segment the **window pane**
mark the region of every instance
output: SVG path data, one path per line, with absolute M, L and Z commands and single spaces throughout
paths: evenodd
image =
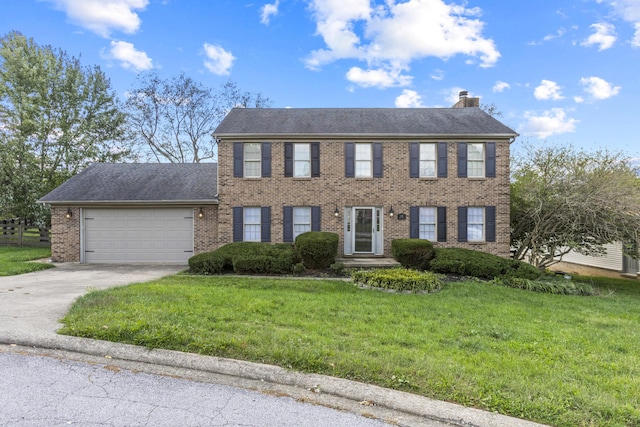
M 355 155 L 356 161 L 361 160 L 366 160 L 370 161 L 372 157 L 372 153 L 371 144 L 367 143 L 363 144 L 364 143 L 359 143 L 355 144 L 356 151 L 355 149 Z
M 469 224 L 467 232 L 468 236 L 467 236 L 469 241 L 482 241 L 484 240 L 483 235 L 483 226 L 481 225 L 473 225 Z
M 420 163 L 420 177 L 435 177 L 436 175 L 436 162 L 433 160 L 421 160 Z
M 308 161 L 295 161 L 294 164 L 294 177 L 309 177 L 311 174 L 310 162 Z
M 245 167 L 244 176 L 247 177 L 260 177 L 261 175 L 261 163 L 258 161 L 245 161 Z
M 244 208 L 244 241 L 261 241 L 260 223 L 261 219 L 260 212 L 260 208 L 253 207 Z
M 422 224 L 428 223 L 429 224 L 435 224 L 435 208 L 433 207 L 421 207 L 419 211 L 419 222 Z
M 467 144 L 468 155 L 468 159 L 471 160 L 484 160 L 484 144 L 480 143 L 469 143 L 471 144 Z
M 355 177 L 372 177 L 372 166 L 370 161 L 356 161 Z
M 468 169 L 467 176 L 470 177 L 484 177 L 484 162 L 482 161 L 469 161 L 468 164 Z
M 419 227 L 419 238 L 422 239 L 426 239 L 431 241 L 435 241 L 436 238 L 435 233 L 435 225 L 422 225 L 422 223 Z
M 259 161 L 260 159 L 260 152 L 261 154 L 260 145 L 262 144 L 256 143 L 245 143 L 244 146 L 244 152 L 245 160 L 255 160 Z
M 467 220 L 468 224 L 467 229 L 467 236 L 469 241 L 484 241 L 484 208 L 478 207 L 469 207 L 467 213 Z
M 420 207 L 419 212 L 419 238 L 422 239 L 432 240 L 432 241 L 436 239 L 436 207 Z
M 310 145 L 308 144 L 301 144 L 298 143 L 294 144 L 294 159 L 297 160 L 310 160 Z
M 311 207 L 293 207 L 293 229 L 294 239 L 300 234 L 311 231 Z
M 436 160 L 436 144 L 434 143 L 421 143 L 420 146 L 420 160 Z

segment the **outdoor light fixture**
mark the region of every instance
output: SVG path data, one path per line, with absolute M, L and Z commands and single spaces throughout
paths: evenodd
M 337 205 L 336 205 L 334 213 L 334 216 L 337 218 L 339 215 L 339 211 L 337 207 Z
M 391 206 L 389 214 L 390 217 L 393 217 L 394 215 L 394 211 L 392 206 Z
M 68 219 L 72 218 L 73 214 L 72 210 L 69 207 L 68 209 L 65 216 L 66 216 L 67 220 Z
M 197 215 L 200 219 L 204 218 L 204 212 L 202 208 L 199 208 L 199 211 Z

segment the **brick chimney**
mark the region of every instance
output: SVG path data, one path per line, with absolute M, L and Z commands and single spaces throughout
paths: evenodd
M 480 106 L 479 97 L 468 97 L 468 91 L 459 91 L 459 100 L 452 108 L 478 107 Z

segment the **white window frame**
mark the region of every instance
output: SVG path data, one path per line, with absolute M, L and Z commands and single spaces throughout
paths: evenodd
M 485 153 L 486 147 L 484 143 L 467 143 L 467 178 L 480 178 L 485 177 Z M 471 147 L 478 147 L 480 152 L 472 157 L 472 152 Z
M 419 177 L 424 178 L 435 178 L 437 175 L 437 143 L 419 143 Z M 432 174 L 422 173 L 427 169 L 428 165 L 433 165 Z M 432 158 L 428 158 L 430 153 L 432 154 Z
M 369 178 L 373 177 L 373 144 L 369 143 L 355 143 L 354 156 L 355 178 Z M 364 148 L 368 148 L 368 150 L 364 150 Z M 360 147 L 360 151 L 357 149 Z M 366 157 L 364 156 L 366 153 Z
M 245 207 L 243 210 L 243 241 L 261 242 L 261 207 Z M 249 222 L 247 219 L 249 213 L 253 214 L 250 216 L 256 217 L 255 212 L 257 212 L 257 222 Z
M 311 231 L 312 224 L 312 218 L 311 207 L 293 207 L 293 236 L 294 240 L 299 235 L 306 232 Z M 305 212 L 304 216 L 306 216 L 304 222 L 299 221 L 302 212 Z
M 293 176 L 302 178 L 307 177 L 311 177 L 311 143 L 293 143 Z M 306 148 L 305 152 L 299 154 L 306 154 L 306 156 L 300 156 L 305 158 L 299 158 L 297 154 L 299 149 Z M 303 170 L 306 170 L 306 173 L 299 173 L 297 165 L 307 165 L 305 169 L 303 166 Z
M 433 242 L 437 241 L 437 207 L 428 206 L 419 207 L 419 226 L 418 224 L 419 232 L 418 236 L 421 239 L 429 240 Z M 433 222 L 424 221 L 428 210 L 431 211 L 432 215 Z M 432 237 L 428 236 L 429 231 L 427 230 L 432 226 Z
M 486 222 L 485 207 L 467 207 L 467 241 L 472 242 L 484 242 L 486 237 Z M 472 228 L 474 230 L 480 230 L 481 233 L 480 238 L 473 238 Z M 478 212 L 481 215 L 480 220 L 474 219 L 474 221 L 471 221 L 472 216 L 477 216 Z
M 247 178 L 260 178 L 262 174 L 261 175 L 262 166 L 261 168 L 262 144 L 260 143 L 243 143 L 243 176 Z M 248 147 L 258 146 L 258 153 L 257 158 L 249 158 L 248 153 Z M 255 174 L 251 174 L 248 167 L 249 165 L 253 166 L 257 172 Z

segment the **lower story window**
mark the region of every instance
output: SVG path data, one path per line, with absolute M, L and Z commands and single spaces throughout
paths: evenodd
M 428 240 L 432 241 L 436 241 L 436 207 L 419 207 L 419 238 Z
M 293 207 L 293 237 L 294 239 L 299 235 L 306 232 L 311 231 L 311 207 Z
M 257 207 L 244 207 L 243 230 L 243 241 L 255 241 L 257 242 L 261 241 L 261 208 Z
M 485 231 L 484 208 L 480 207 L 469 207 L 467 211 L 467 237 L 469 242 L 476 241 L 485 241 L 484 229 Z

